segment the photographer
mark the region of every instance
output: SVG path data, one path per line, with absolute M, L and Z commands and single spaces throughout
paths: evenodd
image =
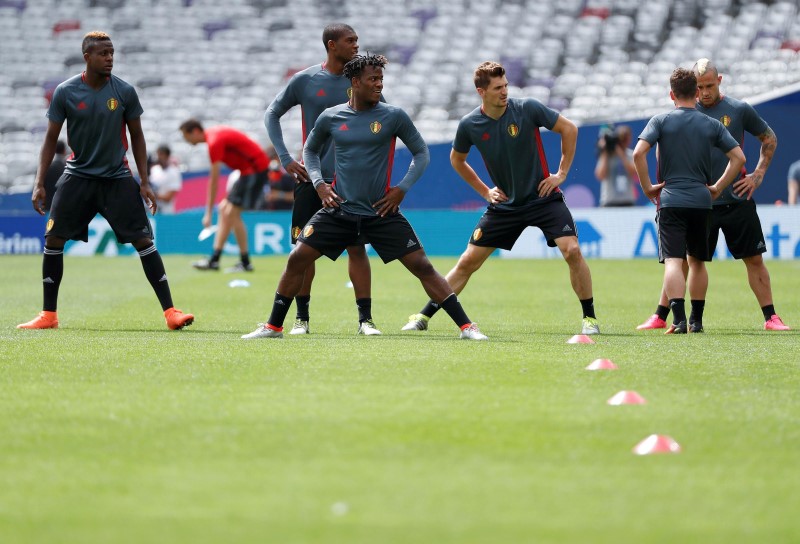
M 598 158 L 595 170 L 595 176 L 601 184 L 600 207 L 634 206 L 636 201 L 635 186 L 639 183 L 632 158 L 632 151 L 629 147 L 631 140 L 631 132 L 630 127 L 623 125 L 615 128 L 609 126 L 601 130 L 600 137 L 598 141 Z

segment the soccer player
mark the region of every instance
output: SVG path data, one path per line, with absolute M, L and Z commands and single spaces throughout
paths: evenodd
M 327 108 L 347 102 L 351 88 L 350 79 L 343 75 L 343 66 L 358 53 L 358 36 L 350 26 L 338 22 L 324 27 L 322 38 L 328 57 L 324 63 L 310 67 L 294 75 L 289 82 L 268 107 L 264 118 L 268 134 L 285 170 L 296 179 L 291 228 L 291 243 L 296 244 L 302 228 L 315 213 L 322 208 L 322 204 L 305 168 L 301 162 L 295 160 L 286 148 L 279 119 L 294 106 L 301 105 L 303 140 L 305 142 L 319 115 Z M 354 290 L 359 317 L 360 328 L 365 334 L 374 335 L 381 334 L 373 322 L 371 311 L 371 272 L 369 260 L 363 243 L 355 243 L 347 249 L 349 257 L 349 274 Z M 315 265 L 313 261 L 304 274 L 302 287 L 295 298 L 297 309 L 296 319 L 290 334 L 309 334 L 309 309 L 311 288 L 315 274 Z M 332 143 L 328 142 L 323 147 L 320 154 L 323 182 L 330 184 L 334 179 L 334 156 Z
M 517 99 L 508 97 L 508 83 L 503 66 L 495 62 L 484 62 L 474 71 L 474 83 L 483 104 L 460 120 L 450 155 L 451 165 L 466 182 L 490 204 L 473 231 L 466 249 L 446 278 L 457 294 L 463 290 L 472 274 L 479 269 L 496 248 L 511 249 L 526 226 L 535 226 L 542 230 L 550 247 L 558 247 L 568 265 L 572 287 L 582 306 L 582 334 L 596 334 L 600 332 L 594 309 L 591 274 L 579 246 L 576 227 L 559 187 L 565 181 L 574 157 L 578 128 L 570 121 L 533 98 Z M 539 130 L 541 126 L 561 135 L 561 155 L 558 172 L 550 174 L 543 150 Z M 432 299 L 418 314 L 411 315 L 402 330 L 426 330 L 430 319 L 441 306 Z M 490 189 L 467 162 L 468 152 L 473 145 L 480 151 L 494 186 Z
M 777 314 L 773 304 L 770 276 L 762 256 L 766 247 L 760 221 L 752 194 L 762 183 L 777 146 L 777 138 L 774 132 L 749 104 L 730 97 L 721 95 L 719 85 L 723 79 L 710 59 L 702 58 L 692 67 L 698 84 L 699 96 L 696 108 L 701 112 L 722 122 L 741 147 L 745 131 L 757 137 L 761 142 L 759 161 L 751 175 L 743 166 L 738 180 L 727 188 L 712 204 L 710 223 L 709 248 L 712 254 L 717 245 L 720 229 L 724 234 L 726 245 L 735 259 L 741 259 L 745 265 L 750 286 L 762 310 L 765 330 L 790 330 Z M 665 328 L 669 311 L 666 295 L 662 287 L 661 297 L 655 314 L 636 328 L 640 330 Z M 714 150 L 712 156 L 712 180 L 721 177 L 727 164 L 727 159 L 721 151 Z M 689 325 L 695 319 L 690 315 Z
M 58 328 L 57 299 L 64 268 L 63 249 L 68 239 L 88 241 L 88 225 L 98 212 L 108 221 L 120 243 L 130 243 L 137 249 L 146 276 L 158 297 L 169 329 L 180 329 L 192 323 L 195 317 L 174 308 L 163 262 L 153 242 L 153 233 L 142 199 L 155 215 L 157 209 L 156 198 L 150 186 L 147 174 L 147 152 L 141 124 L 142 108 L 134 88 L 111 73 L 113 67 L 114 49 L 111 39 L 105 32 L 93 31 L 84 36 L 82 47 L 86 70 L 60 84 L 55 90 L 47 115 L 49 122 L 41 150 L 32 201 L 35 210 L 43 215 L 46 198 L 45 175 L 54 155 L 61 128 L 66 119 L 69 145 L 73 152 L 57 185 L 45 234 L 45 244 L 42 269 L 44 308 L 35 319 L 16 327 L 27 329 Z M 127 149 L 126 126 L 130 135 L 133 154 L 142 181 L 139 185 L 133 178 L 125 157 Z
M 242 209 L 255 209 L 263 196 L 263 191 L 268 179 L 269 158 L 259 144 L 239 130 L 225 126 L 216 126 L 205 129 L 198 119 L 188 119 L 179 126 L 185 140 L 192 145 L 207 143 L 211 165 L 208 182 L 206 206 L 202 222 L 204 227 L 210 227 L 220 172 L 223 164 L 227 165 L 231 170 L 240 170 L 240 175 L 219 205 L 219 226 L 213 244 L 213 252 L 210 258 L 194 262 L 193 267 L 199 270 L 219 270 L 219 261 L 225 244 L 232 229 L 240 251 L 240 261 L 226 271 L 231 272 L 249 272 L 253 270 L 249 255 L 247 230 L 241 217 Z
M 344 66 L 344 74 L 352 83 L 352 96 L 349 102 L 325 110 L 319 117 L 306 143 L 303 156 L 310 177 L 324 207 L 313 216 L 303 229 L 279 282 L 271 314 L 267 323 L 241 338 L 281 338 L 284 319 L 294 298 L 301 288 L 304 274 L 310 264 L 323 255 L 333 260 L 362 237 L 372 245 L 385 263 L 397 259 L 420 280 L 429 296 L 440 303 L 460 328 L 462 339 L 479 340 L 488 339 L 467 316 L 446 280 L 434 269 L 412 227 L 398 209 L 408 189 L 419 179 L 429 161 L 427 146 L 407 114 L 402 109 L 380 102 L 386 58 L 379 55 L 355 56 Z M 404 178 L 396 186 L 389 186 L 395 140 L 399 137 L 413 154 L 413 160 Z M 336 181 L 332 186 L 324 181 L 320 157 L 328 140 L 334 141 Z
M 737 142 L 720 122 L 694 109 L 698 93 L 697 80 L 693 72 L 682 68 L 676 68 L 670 78 L 670 96 L 675 105 L 675 110 L 652 117 L 641 134 L 634 150 L 634 162 L 643 192 L 650 200 L 655 200 L 658 208 L 659 261 L 664 264 L 664 287 L 673 315 L 673 323 L 665 334 L 684 334 L 688 332 L 703 332 L 702 320 L 708 281 L 705 263 L 711 259 L 711 250 L 709 246 L 709 226 L 712 203 L 733 180 L 744 164 L 745 157 Z M 713 185 L 707 185 L 713 179 L 712 150 L 716 147 L 729 159 L 722 173 Z M 653 186 L 648 172 L 647 153 L 658 143 L 658 178 L 661 182 Z M 689 268 L 689 286 L 693 319 L 687 328 L 684 296 L 687 282 L 682 270 L 686 261 Z

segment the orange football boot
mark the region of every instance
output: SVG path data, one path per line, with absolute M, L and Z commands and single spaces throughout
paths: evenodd
M 58 323 L 57 312 L 53 311 L 41 311 L 36 318 L 26 323 L 18 324 L 16 328 L 21 329 L 54 329 L 58 328 Z
M 194 316 L 191 314 L 184 313 L 180 310 L 173 307 L 165 311 L 164 313 L 167 325 L 170 330 L 178 330 L 184 327 L 192 324 L 194 320 Z

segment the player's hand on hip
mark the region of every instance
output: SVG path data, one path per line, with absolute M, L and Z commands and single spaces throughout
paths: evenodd
M 33 191 L 31 199 L 33 207 L 41 216 L 45 214 L 44 206 L 46 199 L 46 190 L 40 186 L 36 186 Z
M 303 182 L 309 182 L 310 180 L 306 169 L 299 161 L 294 161 L 287 165 L 285 169 L 298 183 Z
M 322 182 L 316 189 L 324 208 L 337 208 L 343 200 L 339 195 L 334 192 L 330 184 Z
M 718 187 L 714 184 L 715 185 L 711 185 L 707 186 L 708 189 L 711 195 L 712 200 L 714 200 L 719 197 L 721 192 L 720 191 Z
M 508 201 L 507 195 L 498 187 L 494 187 L 487 192 L 486 200 L 491 204 L 496 204 Z
M 645 186 L 642 187 L 643 192 L 647 198 L 651 201 L 657 197 L 658 197 L 665 184 L 663 182 L 656 184 L 650 184 L 649 187 Z
M 557 174 L 552 174 L 543 180 L 539 184 L 538 191 L 539 197 L 546 197 L 550 195 L 554 190 L 564 182 L 566 178 L 566 174 L 562 174 L 556 173 Z
M 374 203 L 373 208 L 375 208 L 378 214 L 382 217 L 386 216 L 388 214 L 394 214 L 398 212 L 400 204 L 405 196 L 405 192 L 401 189 L 397 187 L 391 187 L 381 199 Z
M 149 185 L 141 187 L 140 193 L 146 204 L 150 210 L 153 216 L 157 211 L 157 203 L 155 195 Z
M 735 195 L 741 198 L 746 196 L 747 200 L 751 199 L 753 193 L 760 185 L 762 177 L 754 174 L 750 174 L 732 184 Z

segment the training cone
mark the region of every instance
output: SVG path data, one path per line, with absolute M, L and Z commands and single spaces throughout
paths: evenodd
M 614 406 L 634 404 L 646 404 L 646 400 L 635 391 L 620 391 L 608 400 L 606 404 Z
M 638 455 L 645 455 L 665 453 L 681 453 L 681 446 L 672 438 L 666 435 L 659 435 L 653 434 L 644 439 L 635 446 L 632 451 Z
M 594 340 L 592 340 L 590 336 L 586 335 L 574 335 L 566 342 L 569 344 L 595 344 Z
M 618 368 L 611 360 L 607 359 L 596 359 L 586 367 L 586 370 L 615 370 Z

